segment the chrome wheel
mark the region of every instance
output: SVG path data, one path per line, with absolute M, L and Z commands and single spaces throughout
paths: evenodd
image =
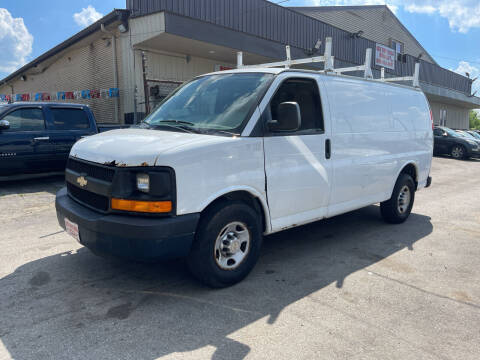
M 408 209 L 410 204 L 411 198 L 411 194 L 410 189 L 409 187 L 405 185 L 401 190 L 398 197 L 397 206 L 398 211 L 400 214 L 404 214 Z
M 220 232 L 215 242 L 214 255 L 216 263 L 221 269 L 228 270 L 235 270 L 246 258 L 250 249 L 251 236 L 247 227 L 244 223 L 238 222 L 232 222 L 225 226 Z
M 453 157 L 457 159 L 463 158 L 464 154 L 464 151 L 462 147 L 460 146 L 456 146 L 452 149 L 451 153 L 452 157 Z

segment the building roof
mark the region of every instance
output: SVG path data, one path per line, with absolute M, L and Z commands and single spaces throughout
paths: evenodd
M 17 70 L 0 81 L 0 86 L 21 75 L 31 68 L 32 68 L 54 56 L 81 40 L 101 29 L 101 25 L 108 25 L 117 21 L 126 21 L 130 13 L 129 10 L 116 9 L 111 12 L 92 24 L 56 46 L 33 60 Z
M 332 11 L 351 10 L 368 9 L 372 9 L 376 8 L 383 9 L 389 6 L 385 5 L 356 5 L 352 6 L 296 6 L 288 7 L 288 8 L 296 11 L 297 10 L 302 9 L 307 10 L 311 9 L 312 10 L 316 10 L 319 12 Z
M 284 59 L 284 45 L 290 45 L 292 53 L 297 52 L 301 58 L 314 46 L 318 39 L 323 40 L 327 37 L 332 37 L 333 43 L 332 51 L 335 58 L 336 66 L 351 66 L 364 64 L 366 48 L 375 48 L 375 41 L 363 37 L 351 38 L 351 32 L 286 7 L 264 0 L 209 0 L 209 6 L 200 6 L 198 0 L 182 0 L 182 7 L 175 1 L 137 0 L 127 0 L 127 7 L 136 19 L 162 12 L 166 18 L 162 31 L 196 40 L 219 45 L 276 59 Z M 416 62 L 421 62 L 420 81 L 445 87 L 471 95 L 471 79 L 441 67 L 432 60 L 418 59 L 417 55 L 407 54 L 404 61 L 397 62 L 395 69 L 386 69 L 387 76 L 404 76 L 412 74 Z M 318 53 L 322 53 L 324 49 L 324 41 Z M 375 71 L 380 71 L 379 66 L 373 66 Z M 274 56 L 265 54 L 276 52 Z M 388 17 L 394 22 L 395 17 Z M 147 20 L 145 26 L 150 27 Z
M 409 30 L 405 27 L 394 13 L 390 9 L 387 5 L 361 5 L 357 6 L 321 6 L 299 7 L 290 7 L 288 8 L 321 21 L 325 21 L 326 20 L 317 14 L 321 13 L 334 12 L 348 11 L 353 12 L 361 10 L 371 10 L 373 9 L 386 10 L 391 17 L 400 27 L 412 40 L 416 44 L 420 47 L 425 54 L 437 65 L 438 65 L 434 58 L 430 55 L 426 49 L 422 46 Z M 335 26 L 339 26 L 336 23 Z

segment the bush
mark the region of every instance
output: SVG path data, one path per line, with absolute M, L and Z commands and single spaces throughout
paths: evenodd
M 471 111 L 470 112 L 470 129 L 475 129 L 480 130 L 480 116 L 478 112 L 473 110 Z

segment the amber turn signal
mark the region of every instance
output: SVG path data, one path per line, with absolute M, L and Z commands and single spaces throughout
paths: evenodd
M 111 203 L 111 208 L 114 210 L 118 210 L 134 212 L 147 213 L 168 213 L 172 211 L 172 201 L 141 201 L 120 199 L 112 198 Z

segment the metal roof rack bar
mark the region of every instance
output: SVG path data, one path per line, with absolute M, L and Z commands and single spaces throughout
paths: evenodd
M 326 38 L 325 51 L 324 55 L 315 57 L 301 59 L 291 60 L 291 50 L 289 45 L 286 46 L 286 60 L 282 61 L 269 63 L 252 65 L 243 65 L 243 53 L 238 51 L 237 56 L 237 68 L 242 69 L 250 68 L 254 68 L 265 67 L 263 68 L 282 67 L 289 68 L 294 65 L 299 65 L 313 63 L 325 63 L 324 67 L 326 71 L 333 71 L 334 65 L 334 58 L 331 54 L 332 50 L 332 37 Z
M 393 82 L 408 81 L 412 81 L 413 87 L 418 87 L 420 86 L 419 81 L 420 63 L 418 61 L 415 65 L 415 70 L 413 76 L 397 77 L 389 78 L 385 78 L 385 70 L 383 67 L 381 70 L 381 78 L 377 80 L 379 80 L 383 82 Z
M 340 68 L 331 70 L 337 74 L 342 74 L 346 72 L 363 71 L 364 73 L 364 78 L 367 79 L 373 79 L 373 75 L 371 67 L 372 52 L 372 48 L 367 48 L 366 53 L 364 65 L 361 65 L 352 67 Z
M 323 56 L 321 56 L 291 60 L 291 49 L 289 45 L 286 46 L 286 60 L 282 61 L 255 65 L 243 65 L 243 52 L 237 52 L 237 68 L 240 69 L 257 68 L 261 67 L 265 68 L 284 67 L 287 69 L 294 65 L 299 65 L 313 63 L 324 63 L 324 70 L 318 71 L 326 73 L 331 72 L 338 75 L 349 72 L 363 71 L 365 79 L 384 82 L 389 82 L 412 81 L 414 87 L 419 87 L 419 81 L 420 63 L 415 63 L 415 71 L 413 76 L 398 77 L 390 78 L 385 78 L 385 68 L 381 67 L 381 76 L 378 80 L 374 78 L 371 66 L 372 60 L 372 49 L 367 47 L 366 52 L 365 61 L 363 65 L 341 68 L 334 68 L 334 56 L 332 56 L 332 38 L 327 36 L 325 43 L 325 51 Z

